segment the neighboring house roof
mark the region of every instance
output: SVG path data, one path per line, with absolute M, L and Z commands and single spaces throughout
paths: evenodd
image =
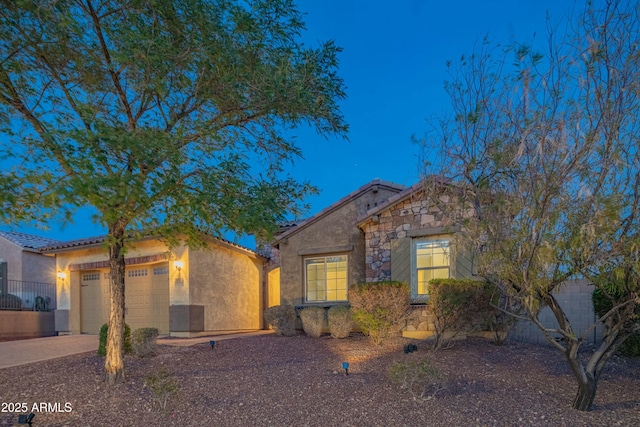
M 47 238 L 42 237 L 20 232 L 8 231 L 0 231 L 0 236 L 1 236 L 26 250 L 36 251 L 45 246 L 58 244 L 62 242 L 53 239 Z
M 98 236 L 62 242 L 55 241 L 55 243 L 38 249 L 42 252 L 53 253 L 98 246 L 105 242 L 107 235 L 101 235 L 103 236 Z M 208 236 L 213 240 L 225 246 L 240 250 L 248 253 L 252 255 L 264 258 L 264 255 L 260 253 L 222 238 L 217 238 L 212 236 Z
M 399 184 L 388 181 L 384 181 L 377 178 L 362 186 L 316 214 L 284 232 L 276 237 L 275 245 L 281 240 L 287 238 L 314 223 L 327 215 L 328 215 L 376 186 L 380 187 L 381 186 L 391 190 L 399 191 L 400 192 L 406 188 L 404 185 Z

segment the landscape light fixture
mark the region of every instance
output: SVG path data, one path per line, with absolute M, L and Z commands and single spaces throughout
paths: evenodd
M 349 363 L 347 362 L 343 362 L 342 365 L 343 369 L 344 369 L 347 376 L 349 375 L 348 373 Z
M 404 346 L 404 353 L 407 354 L 417 351 L 418 348 L 417 345 L 411 343 Z
M 215 343 L 215 341 L 214 340 L 210 340 L 209 342 L 211 349 L 214 349 Z
M 184 266 L 184 262 L 179 260 L 175 260 L 177 261 L 174 261 L 174 267 L 180 272 Z
M 19 415 L 18 420 L 18 424 L 27 424 L 31 427 L 35 414 L 32 412 L 27 415 Z

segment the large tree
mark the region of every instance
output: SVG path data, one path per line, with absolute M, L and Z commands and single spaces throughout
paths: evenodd
M 302 153 L 293 141 L 293 129 L 300 125 L 312 125 L 320 134 L 346 136 L 347 127 L 337 104 L 345 95 L 342 80 L 336 75 L 338 49 L 330 40 L 315 48 L 305 47 L 300 39 L 305 26 L 292 0 L 67 0 L 21 0 L 4 2 L 0 12 L 0 121 L 5 166 L 0 184 L 9 191 L 3 195 L 5 218 L 30 219 L 29 213 L 49 217 L 61 212 L 68 214 L 81 205 L 94 207 L 97 221 L 108 230 L 111 305 L 105 367 L 109 384 L 124 379 L 123 348 L 125 251 L 128 238 L 151 234 L 176 242 L 181 238 L 198 245 L 201 231 L 216 234 L 228 231 L 269 235 L 277 221 L 299 208 L 301 199 L 315 189 L 307 183 L 294 181 L 283 168 Z
M 460 227 L 459 244 L 475 253 L 478 274 L 496 285 L 509 302 L 510 312 L 535 322 L 551 344 L 564 354 L 579 387 L 573 408 L 589 411 L 596 395 L 597 383 L 604 366 L 628 336 L 640 330 L 638 315 L 640 284 L 640 141 L 640 10 L 636 2 L 613 0 L 585 6 L 581 13 L 565 25 L 550 25 L 546 46 L 541 52 L 523 45 L 503 47 L 484 41 L 473 55 L 451 66 L 451 80 L 445 85 L 452 102 L 452 113 L 437 120 L 426 148 L 438 148 L 440 156 L 432 157 L 433 151 L 424 152 L 433 159 L 428 171 L 451 178 L 445 186 L 440 179 L 427 180 L 431 199 Z M 612 300 L 611 310 L 598 321 L 606 323 L 604 338 L 586 361 L 578 353 L 591 329 L 579 335 L 553 293 L 574 277 L 585 277 Z M 537 318 L 542 306 L 551 309 L 558 325 L 545 325 Z

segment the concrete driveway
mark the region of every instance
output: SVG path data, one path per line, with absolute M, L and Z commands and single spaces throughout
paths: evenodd
M 0 369 L 6 368 L 87 352 L 97 352 L 99 341 L 97 335 L 83 335 L 76 335 L 60 336 L 0 342 Z M 256 330 L 239 332 L 235 331 L 224 332 L 220 331 L 211 336 L 195 338 L 159 338 L 157 343 L 162 345 L 179 346 L 190 346 L 215 340 L 217 341 L 266 334 L 273 334 L 273 330 Z
M 40 361 L 52 359 L 92 351 L 97 351 L 99 342 L 97 335 L 70 335 L 68 336 L 59 336 L 0 342 L 0 369 L 12 367 Z

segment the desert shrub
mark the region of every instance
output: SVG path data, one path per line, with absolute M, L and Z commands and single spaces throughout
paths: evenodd
M 106 356 L 106 345 L 108 333 L 108 325 L 106 323 L 102 325 L 99 336 L 99 343 L 98 354 L 102 356 Z M 132 353 L 131 330 L 128 324 L 125 323 L 124 332 L 124 353 Z
M 158 328 L 140 328 L 135 330 L 134 330 L 131 338 L 133 353 L 139 357 L 145 357 L 154 356 L 156 349 L 156 340 L 159 334 Z
M 22 300 L 18 296 L 11 294 L 0 294 L 0 309 L 20 310 L 22 306 Z
M 325 313 L 324 308 L 318 307 L 306 307 L 301 310 L 300 315 L 302 322 L 303 329 L 306 334 L 312 337 L 320 337 L 325 324 Z
M 408 285 L 401 282 L 391 281 L 356 284 L 349 288 L 348 295 L 352 310 L 353 318 L 365 334 L 369 336 L 374 344 L 379 345 L 387 338 L 401 332 L 410 309 L 410 295 Z
M 509 332 L 515 324 L 518 319 L 515 317 L 506 313 L 497 313 L 492 320 L 488 325 L 490 329 L 489 330 L 492 334 L 492 340 L 494 344 L 499 345 L 503 345 L 506 341 Z
M 353 327 L 353 320 L 350 308 L 346 306 L 332 306 L 327 312 L 329 330 L 333 338 L 344 338 L 348 337 Z
M 168 400 L 178 392 L 178 386 L 176 382 L 168 373 L 164 368 L 161 368 L 157 374 L 152 374 L 145 379 L 145 386 L 149 388 L 154 398 L 160 407 L 164 410 L 166 407 Z
M 495 328 L 501 325 L 497 323 L 500 312 L 491 305 L 493 292 L 491 286 L 485 282 L 465 279 L 434 279 L 429 282 L 429 299 L 428 303 L 434 326 L 434 338 L 433 346 L 435 350 L 451 345 L 451 340 L 458 334 L 480 329 Z M 499 334 L 494 334 L 497 338 Z
M 428 358 L 420 360 L 396 361 L 388 368 L 388 375 L 392 382 L 400 385 L 401 389 L 405 390 L 412 395 L 413 399 L 422 399 L 427 400 L 433 398 L 440 391 L 446 387 L 446 377 L 442 372 L 431 364 Z
M 640 335 L 636 334 L 628 337 L 623 344 L 619 348 L 620 353 L 627 356 L 640 357 Z
M 499 345 L 504 344 L 509 332 L 518 320 L 518 316 L 522 315 L 521 309 L 516 305 L 514 300 L 504 295 L 499 294 L 496 288 L 496 294 L 491 295 L 491 301 L 493 305 L 501 307 L 502 311 L 493 307 L 489 307 L 487 311 L 486 329 L 492 332 L 492 339 L 494 344 Z M 514 313 L 512 315 L 507 313 Z
M 275 330 L 276 334 L 284 336 L 291 336 L 295 335 L 295 327 L 296 315 L 295 310 L 291 304 L 283 304 L 282 305 L 270 307 L 264 310 L 264 320 Z
M 606 315 L 614 306 L 624 302 L 628 298 L 632 296 L 626 295 L 618 290 L 612 288 L 605 291 L 604 289 L 595 289 L 592 294 L 592 301 L 595 313 L 600 317 Z M 640 357 L 640 335 L 636 333 L 629 336 L 619 348 L 618 350 L 622 355 Z M 636 304 L 633 316 L 623 328 L 633 328 L 635 323 L 640 322 L 640 305 Z M 609 322 L 604 321 L 605 328 L 609 328 Z

